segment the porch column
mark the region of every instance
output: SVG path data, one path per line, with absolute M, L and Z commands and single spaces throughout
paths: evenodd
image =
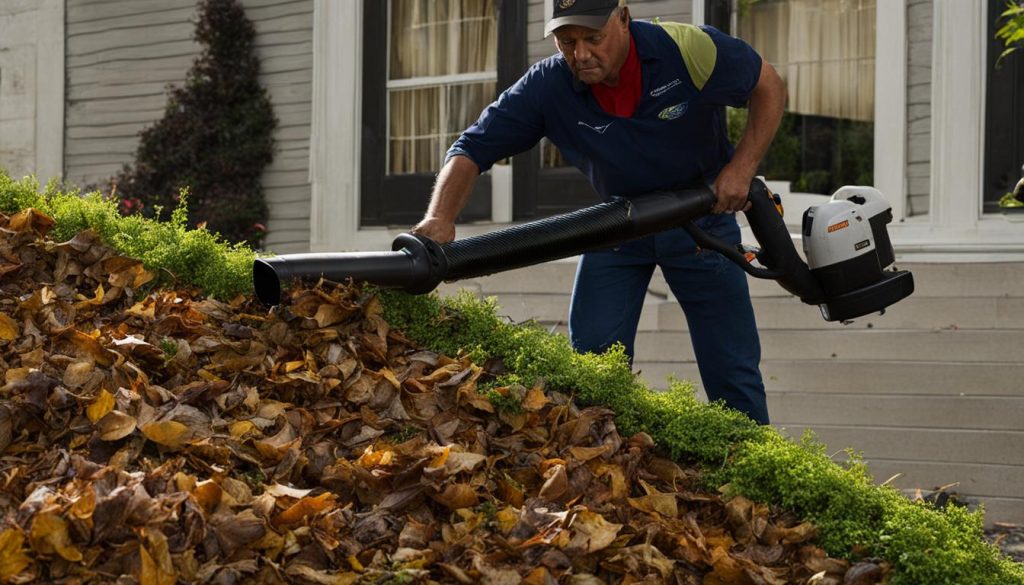
M 312 251 L 342 251 L 355 247 L 359 225 L 359 156 L 361 97 L 362 1 L 314 0 L 314 48 L 312 114 L 310 148 L 310 181 L 312 185 L 310 247 Z
M 983 0 L 934 0 L 933 80 L 932 109 L 932 171 L 930 210 L 932 226 L 951 233 L 975 228 L 979 220 L 982 206 L 984 109 L 984 92 L 986 76 L 985 4 Z

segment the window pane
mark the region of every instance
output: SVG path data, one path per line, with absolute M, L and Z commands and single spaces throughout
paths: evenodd
M 751 44 L 786 80 L 788 91 L 786 113 L 778 134 L 760 170 L 770 179 L 790 180 L 794 191 L 828 193 L 845 184 L 868 184 L 872 183 L 875 49 L 875 0 L 763 0 L 747 7 L 739 17 L 738 35 Z M 734 122 L 746 112 L 730 111 L 733 130 L 740 125 Z
M 391 0 L 389 87 L 389 159 L 387 167 L 389 174 L 434 173 L 439 169 L 445 152 L 463 130 L 476 120 L 483 108 L 494 99 L 496 82 L 497 26 L 494 0 Z
M 497 45 L 497 26 L 494 0 L 391 0 L 390 58 L 389 79 L 393 80 L 492 71 L 496 71 Z
M 389 174 L 400 174 L 432 170 L 436 171 L 439 165 L 438 143 L 442 137 L 439 114 L 443 87 L 389 91 Z
M 461 84 L 444 84 L 426 88 L 389 90 L 389 174 L 433 173 L 438 171 L 448 148 L 457 139 L 461 132 L 475 121 L 484 107 L 492 101 L 495 91 L 495 81 Z

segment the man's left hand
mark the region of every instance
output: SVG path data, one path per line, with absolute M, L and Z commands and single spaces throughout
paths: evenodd
M 712 210 L 713 214 L 726 213 L 734 213 L 738 211 L 746 211 L 750 206 L 748 199 L 750 185 L 754 175 L 754 171 L 747 171 L 733 161 L 726 165 L 719 174 L 715 182 L 714 188 L 717 200 Z

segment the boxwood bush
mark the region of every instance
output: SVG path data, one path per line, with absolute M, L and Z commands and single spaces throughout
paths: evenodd
M 617 412 L 617 424 L 624 434 L 647 431 L 672 458 L 701 465 L 709 486 L 777 506 L 815 523 L 820 529 L 820 543 L 830 554 L 851 559 L 877 557 L 893 563 L 890 585 L 1024 585 L 1024 565 L 1013 562 L 983 540 L 983 514 L 954 506 L 940 511 L 929 504 L 912 502 L 892 488 L 875 486 L 862 461 L 854 453 L 840 464 L 827 455 L 824 446 L 809 435 L 795 442 L 771 427 L 758 425 L 744 415 L 720 405 L 700 403 L 689 385 L 675 380 L 666 392 L 655 392 L 634 376 L 621 347 L 601 355 L 575 353 L 565 337 L 550 334 L 536 325 L 511 323 L 497 317 L 495 300 L 480 300 L 467 292 L 444 300 L 435 295 L 412 296 L 394 291 L 379 291 L 387 322 L 421 344 L 449 355 L 468 354 L 476 360 L 500 359 L 507 379 L 531 383 L 541 378 L 549 387 L 572 393 L 580 403 L 606 406 Z M 56 237 L 69 238 L 82 229 L 91 228 L 116 249 L 142 259 L 152 271 L 176 275 L 172 282 L 194 284 L 221 298 L 251 290 L 251 266 L 255 253 L 242 246 L 229 246 L 205 230 L 188 230 L 184 224 L 184 211 L 177 210 L 170 224 L 118 214 L 116 204 L 94 193 L 81 197 L 75 192 L 63 192 L 51 181 L 41 193 L 35 180 L 14 181 L 0 170 L 0 211 L 9 213 L 32 206 L 56 218 Z

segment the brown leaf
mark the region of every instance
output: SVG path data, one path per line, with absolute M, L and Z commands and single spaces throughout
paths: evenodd
M 843 585 L 874 585 L 881 582 L 885 572 L 881 566 L 875 563 L 869 562 L 861 562 L 854 565 L 847 571 L 843 581 Z
M 476 493 L 470 485 L 463 483 L 454 483 L 446 486 L 443 492 L 432 496 L 435 501 L 453 510 L 463 508 L 470 508 L 478 505 L 479 499 Z
M 651 514 L 658 514 L 664 517 L 675 518 L 678 514 L 678 505 L 676 495 L 669 493 L 659 493 L 635 498 L 628 498 L 628 501 L 631 506 L 641 511 Z
M 570 549 L 581 551 L 585 553 L 592 553 L 608 547 L 615 539 L 618 533 L 622 529 L 623 525 L 609 522 L 600 514 L 585 509 L 578 512 L 573 519 L 571 525 L 572 539 L 569 545 Z
M 569 483 L 567 474 L 564 465 L 560 464 L 556 464 L 545 473 L 545 482 L 541 488 L 539 494 L 541 498 L 552 501 L 557 501 L 565 495 L 569 489 Z
M 135 418 L 127 414 L 116 410 L 112 410 L 105 415 L 96 423 L 96 427 L 99 433 L 99 438 L 104 441 L 114 441 L 119 440 L 129 435 L 135 431 L 137 422 Z
M 337 497 L 332 493 L 326 492 L 314 497 L 304 497 L 294 504 L 273 518 L 271 523 L 275 528 L 290 527 L 296 526 L 300 524 L 310 517 L 335 506 Z
M 543 409 L 546 405 L 550 403 L 550 399 L 548 398 L 540 387 L 535 386 L 528 391 L 522 403 L 522 406 L 525 410 L 533 412 Z

